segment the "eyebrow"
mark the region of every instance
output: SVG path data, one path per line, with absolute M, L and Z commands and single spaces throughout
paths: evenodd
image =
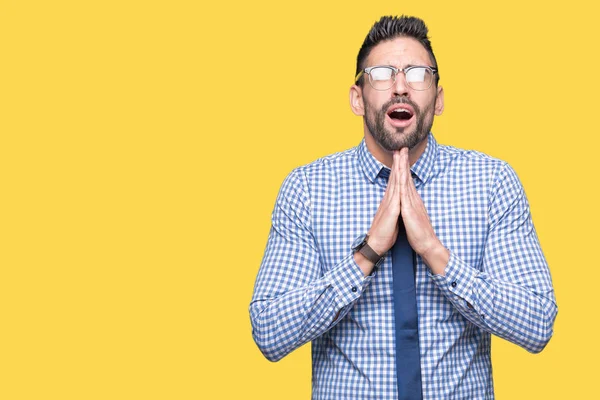
M 403 69 L 411 67 L 415 67 L 419 66 L 420 67 L 424 66 L 428 66 L 428 64 L 406 64 L 404 67 L 400 68 L 394 65 L 387 63 L 389 64 L 381 64 L 377 66 L 390 66 L 396 68 Z

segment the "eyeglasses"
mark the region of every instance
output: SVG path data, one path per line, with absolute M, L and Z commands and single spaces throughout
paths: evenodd
M 369 82 L 373 89 L 380 91 L 384 91 L 390 89 L 394 84 L 399 71 L 404 73 L 405 81 L 410 88 L 414 90 L 421 91 L 429 89 L 433 82 L 434 76 L 437 72 L 437 68 L 428 66 L 410 66 L 403 69 L 399 69 L 392 66 L 375 66 L 366 68 L 358 73 L 354 82 L 358 82 L 363 73 L 369 75 Z

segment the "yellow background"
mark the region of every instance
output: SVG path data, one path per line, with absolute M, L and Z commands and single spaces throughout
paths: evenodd
M 348 109 L 348 90 L 354 75 L 356 53 L 373 22 L 382 14 L 417 14 L 428 23 L 446 94 L 446 111 L 434 124 L 438 142 L 486 152 L 512 164 L 526 188 L 539 238 L 551 268 L 559 306 L 554 337 L 544 352 L 536 356 L 497 338 L 492 343 L 497 399 L 589 399 L 596 393 L 598 290 L 597 276 L 598 184 L 598 12 L 590 1 L 551 2 L 512 0 L 489 2 L 415 1 L 411 2 L 313 1 L 284 3 L 277 1 L 23 1 L 0 1 L 0 399 L 308 399 L 310 395 L 310 353 L 307 345 L 274 365 L 264 359 L 252 341 L 247 307 L 268 234 L 270 214 L 281 182 L 292 169 L 327 154 L 355 146 L 362 137 L 362 121 Z

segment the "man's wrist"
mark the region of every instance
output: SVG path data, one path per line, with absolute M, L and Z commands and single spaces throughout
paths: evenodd
M 383 256 L 384 255 L 380 254 L 371 247 L 368 242 L 368 237 L 367 240 L 364 244 L 358 251 L 359 252 L 376 266 L 378 265 L 383 257 Z
M 366 258 L 363 254 L 358 251 L 353 254 L 354 260 L 363 273 L 365 277 L 370 275 L 373 271 L 374 268 L 374 264 Z
M 376 237 L 371 236 L 369 232 L 367 242 L 370 247 L 376 254 L 380 255 L 384 255 L 389 249 L 385 249 L 379 242 Z
M 377 268 L 384 260 L 384 253 L 379 253 L 370 246 L 371 241 L 368 234 L 364 234 L 356 238 L 352 246 L 352 249 L 354 253 L 354 259 L 365 275 L 365 276 L 370 275 L 374 268 Z
M 433 274 L 438 275 L 445 275 L 445 269 L 448 264 L 450 257 L 450 253 L 448 249 L 443 246 L 439 241 L 438 244 L 427 250 L 420 255 L 427 266 L 428 265 Z

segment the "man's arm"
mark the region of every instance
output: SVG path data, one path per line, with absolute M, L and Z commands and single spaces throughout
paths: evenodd
M 374 265 L 359 252 L 352 254 L 349 243 L 348 255 L 325 274 L 322 270 L 311 224 L 311 203 L 305 177 L 301 170 L 296 170 L 286 179 L 280 191 L 272 218 L 272 226 L 264 258 L 258 275 L 250 308 L 254 340 L 268 360 L 276 361 L 303 344 L 318 337 L 331 328 L 346 315 L 375 275 L 373 271 Z M 398 220 L 400 213 L 400 151 L 394 153 L 394 165 L 391 171 L 387 188 L 371 224 L 368 243 L 378 254 L 383 255 L 393 246 L 398 233 Z
M 411 243 L 418 242 L 413 247 L 430 267 L 432 278 L 438 287 L 462 315 L 482 329 L 512 342 L 533 353 L 540 352 L 547 344 L 553 333 L 553 326 L 557 311 L 549 270 L 539 244 L 531 218 L 529 207 L 524 191 L 515 173 L 507 164 L 500 167 L 493 186 L 489 212 L 489 230 L 484 250 L 482 271 L 462 261 L 455 253 L 444 248 L 439 241 L 423 233 L 434 232 L 428 219 L 424 217 L 424 206 L 412 183 L 407 177 L 403 175 L 402 213 Z M 403 169 L 408 169 L 407 162 Z
M 322 268 L 312 230 L 311 204 L 304 174 L 301 170 L 295 170 L 285 180 L 278 196 L 272 216 L 272 224 L 264 257 L 258 274 L 250 307 L 250 313 L 253 330 L 253 338 L 266 358 L 272 361 L 277 361 L 298 347 L 318 337 L 331 328 L 346 315 L 370 281 L 373 276 L 365 276 L 354 259 L 349 244 L 347 256 L 325 274 Z
M 436 275 L 432 278 L 445 295 L 464 316 L 483 329 L 510 341 L 533 353 L 541 352 L 552 336 L 554 322 L 557 312 L 557 308 L 549 270 L 534 228 L 527 199 L 516 174 L 508 165 L 504 164 L 500 169 L 494 184 L 493 198 L 490 204 L 488 236 L 484 251 L 482 270 L 469 266 L 455 254 L 451 253 L 449 262 L 444 271 L 444 276 Z

